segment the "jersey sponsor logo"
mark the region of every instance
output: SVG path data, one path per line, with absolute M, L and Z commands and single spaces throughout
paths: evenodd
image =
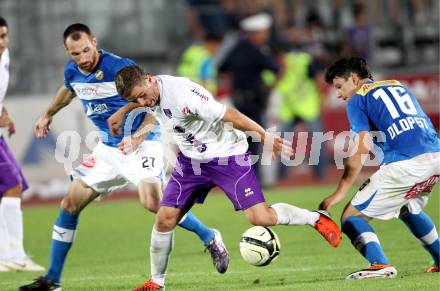
M 440 179 L 440 175 L 433 175 L 428 179 L 422 182 L 416 184 L 405 194 L 404 198 L 407 200 L 412 199 L 417 197 L 422 193 L 429 193 L 431 192 L 433 188 L 439 180 Z
M 172 117 L 172 113 L 170 109 L 163 109 L 163 111 L 165 115 L 166 116 L 171 119 Z
M 91 100 L 100 99 L 118 96 L 117 90 L 116 89 L 115 82 L 106 82 L 90 83 L 86 83 L 72 82 L 71 85 L 78 97 L 83 100 Z
M 83 166 L 87 168 L 93 168 L 96 164 L 96 158 L 93 156 L 87 156 L 82 163 Z
M 194 88 L 190 91 L 200 97 L 201 100 L 203 101 L 207 101 L 209 100 L 209 96 L 205 95 L 201 93 L 195 88 Z
M 78 95 L 85 96 L 93 97 L 97 95 L 98 93 L 98 88 L 96 87 L 80 87 L 75 90 Z
M 107 105 L 108 104 L 96 104 L 88 103 L 87 106 L 86 114 L 87 116 L 103 114 L 109 112 L 110 110 Z
M 95 78 L 98 80 L 102 80 L 104 77 L 104 72 L 102 70 L 98 70 L 95 75 Z
M 362 86 L 356 93 L 360 95 L 364 96 L 370 91 L 376 88 L 384 86 L 398 86 L 402 84 L 399 81 L 395 80 L 383 80 L 381 81 L 377 81 L 373 83 L 369 83 L 362 85 Z

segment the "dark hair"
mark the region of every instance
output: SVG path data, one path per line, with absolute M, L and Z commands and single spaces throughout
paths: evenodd
M 80 39 L 81 37 L 81 32 L 85 33 L 89 36 L 92 36 L 91 31 L 88 26 L 85 25 L 81 23 L 76 23 L 68 26 L 63 33 L 63 41 L 65 42 L 68 37 L 70 37 L 74 40 L 76 41 Z
M 116 88 L 119 95 L 125 98 L 128 96 L 135 86 L 140 84 L 144 79 L 145 74 L 144 70 L 140 67 L 136 65 L 132 65 L 123 68 L 117 72 L 115 79 Z
M 8 27 L 8 23 L 7 22 L 1 15 L 0 17 L 0 27 Z
M 368 78 L 372 79 L 371 73 L 366 61 L 362 58 L 358 57 L 346 57 L 340 59 L 336 61 L 327 68 L 325 74 L 325 81 L 330 84 L 332 84 L 334 78 L 339 77 L 346 79 L 348 78 L 350 73 L 356 73 L 361 79 Z

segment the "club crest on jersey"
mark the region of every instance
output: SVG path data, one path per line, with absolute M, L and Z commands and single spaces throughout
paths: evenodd
M 169 118 L 172 118 L 172 113 L 170 109 L 163 109 L 164 114 Z
M 102 70 L 98 70 L 95 75 L 95 78 L 98 80 L 102 80 L 104 77 L 104 72 Z

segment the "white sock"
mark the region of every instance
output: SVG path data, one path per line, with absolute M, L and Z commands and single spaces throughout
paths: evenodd
M 157 232 L 153 226 L 153 229 L 151 235 L 150 253 L 151 275 L 153 281 L 161 286 L 164 286 L 165 279 L 166 273 L 169 257 L 173 247 L 173 235 L 174 231 L 166 232 Z
M 316 222 L 319 218 L 319 213 L 310 211 L 306 209 L 299 208 L 295 206 L 284 203 L 277 203 L 270 206 L 274 209 L 277 214 L 277 224 L 282 225 L 307 225 L 314 226 Z
M 3 197 L 0 206 L 3 217 L 6 227 L 9 238 L 10 258 L 15 259 L 23 259 L 26 255 L 23 248 L 23 222 L 21 206 L 21 198 L 15 197 Z
M 0 203 L 0 260 L 5 260 L 9 259 L 9 238 L 8 233 L 6 227 L 5 219 L 3 217 L 3 212 Z

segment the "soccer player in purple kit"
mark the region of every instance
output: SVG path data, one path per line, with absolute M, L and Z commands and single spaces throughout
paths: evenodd
M 8 51 L 9 37 L 8 24 L 4 18 L 0 16 L 0 174 L 0 197 L 1 201 L 0 206 L 0 272 L 5 272 L 10 270 L 31 271 L 41 271 L 45 268 L 33 262 L 26 254 L 23 247 L 23 221 L 21 207 L 21 203 L 22 193 L 29 187 L 18 163 L 9 149 L 3 136 L 3 129 L 7 128 L 8 135 L 9 137 L 15 133 L 15 128 L 14 123 L 9 115 L 7 110 L 3 103 L 7 90 L 9 78 L 9 49 Z
M 352 280 L 374 278 L 394 278 L 397 274 L 397 270 L 386 257 L 377 236 L 369 222 L 372 218 L 384 220 L 399 218 L 432 256 L 434 263 L 426 272 L 439 272 L 440 242 L 435 225 L 423 209 L 427 203 L 432 190 L 440 178 L 440 141 L 431 122 L 417 101 L 411 90 L 397 80 L 373 81 L 371 73 L 364 59 L 357 57 L 347 57 L 338 60 L 329 67 L 325 74 L 326 82 L 333 85 L 339 98 L 347 101 L 346 110 L 351 130 L 356 137 L 356 146 L 352 155 L 348 158 L 343 175 L 335 192 L 322 201 L 319 208 L 327 211 L 343 199 L 352 186 L 370 152 L 383 155 L 380 168 L 362 186 L 346 206 L 341 218 L 343 231 L 350 239 L 353 245 L 370 263 L 369 267 L 349 274 L 345 279 Z M 372 132 L 381 133 L 374 137 Z
M 196 203 L 202 203 L 211 188 L 218 186 L 224 191 L 236 210 L 243 210 L 250 223 L 262 226 L 285 225 L 309 225 L 315 228 L 333 247 L 337 247 L 340 241 L 340 229 L 326 213 L 306 210 L 284 203 L 278 203 L 268 206 L 266 202 L 248 153 L 248 146 L 244 131 L 252 131 L 258 133 L 262 140 L 274 141 L 273 154 L 283 153 L 291 154 L 291 146 L 279 137 L 267 132 L 258 124 L 235 109 L 226 106 L 216 101 L 206 89 L 186 78 L 161 75 L 153 77 L 145 74 L 139 66 L 128 66 L 118 72 L 115 82 L 119 94 L 127 99 L 153 109 L 163 129 L 170 131 L 180 150 L 177 162 L 165 191 L 151 236 L 150 258 L 151 264 L 151 279 L 134 290 L 138 291 L 149 290 L 159 290 L 165 287 L 165 276 L 172 245 L 173 230 L 180 218 Z M 226 123 L 232 124 L 233 128 L 227 128 Z

